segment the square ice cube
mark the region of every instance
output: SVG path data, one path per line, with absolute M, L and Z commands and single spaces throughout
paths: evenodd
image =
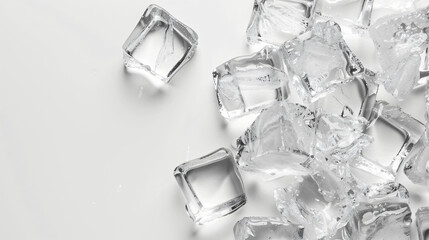
M 289 40 L 308 30 L 312 25 L 315 0 L 255 0 L 253 11 L 247 30 L 247 39 L 250 44 L 255 44 L 259 42 L 263 42 L 275 45 L 280 45 L 284 43 L 284 41 Z
M 268 217 L 246 217 L 236 223 L 234 227 L 234 232 L 235 240 L 266 240 L 270 239 L 277 240 L 296 240 L 303 239 L 303 228 L 289 223 L 285 222 L 278 218 Z
M 226 215 L 233 213 L 246 203 L 246 198 L 242 181 L 238 170 L 235 165 L 234 158 L 231 152 L 227 149 L 221 148 L 212 153 L 197 159 L 189 161 L 178 166 L 174 171 L 174 175 L 179 185 L 186 200 L 186 209 L 189 215 L 194 222 L 201 225 Z
M 256 112 L 273 104 L 274 102 L 283 100 L 288 97 L 288 86 L 285 72 L 280 68 L 282 61 L 278 55 L 278 48 L 272 47 L 265 47 L 260 51 L 251 55 L 239 57 L 230 60 L 216 68 L 213 75 L 220 112 L 226 118 L 232 118 L 244 115 L 252 112 Z
M 386 102 L 378 101 L 373 111 L 372 120 L 373 118 L 371 126 L 367 128 L 366 133 L 374 138 L 373 143 L 362 151 L 364 157 L 373 161 L 381 165 L 389 168 L 396 174 L 404 160 L 425 131 L 425 126 L 417 120 L 405 113 L 397 106 L 390 105 Z
M 236 156 L 239 167 L 244 170 L 263 174 L 267 177 L 271 178 L 280 177 L 291 173 L 295 174 L 306 173 L 306 169 L 302 165 L 312 153 L 313 145 L 315 138 L 315 118 L 314 113 L 303 106 L 282 101 L 277 103 L 263 111 L 241 137 L 237 141 L 238 152 Z
M 429 207 L 422 207 L 418 209 L 416 213 L 416 222 L 419 240 L 427 240 L 429 236 Z
M 146 10 L 137 25 L 123 45 L 124 63 L 126 67 L 132 68 L 136 68 L 148 73 L 157 79 L 167 83 L 174 74 L 192 57 L 197 46 L 198 38 L 197 34 L 190 28 L 179 21 L 162 8 L 152 4 Z
M 339 23 L 342 27 L 347 26 L 352 26 L 360 28 L 365 28 L 369 26 L 371 18 L 372 8 L 374 0 L 318 0 L 316 6 L 316 13 L 325 19 L 330 19 L 335 21 Z
M 307 102 L 314 102 L 332 92 L 340 85 L 351 81 L 357 76 L 365 73 L 365 69 L 361 63 L 351 51 L 344 40 L 342 36 L 340 27 L 334 22 L 329 21 L 327 22 L 319 22 L 314 25 L 312 31 L 304 34 L 292 40 L 285 42 L 281 49 L 284 56 L 285 64 L 287 68 L 289 76 L 295 88 L 302 99 Z

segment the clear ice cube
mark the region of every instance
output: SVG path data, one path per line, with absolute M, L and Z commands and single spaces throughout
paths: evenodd
M 316 13 L 324 19 L 329 19 L 333 20 L 337 22 L 342 26 L 364 28 L 368 27 L 370 23 L 373 4 L 374 0 L 318 0 L 316 6 Z
M 195 223 L 200 224 L 204 224 L 218 218 L 232 213 L 237 210 L 246 203 L 246 198 L 242 181 L 238 170 L 236 167 L 233 155 L 229 150 L 222 148 L 212 153 L 197 159 L 189 161 L 178 166 L 174 171 L 174 175 L 186 200 L 186 209 L 188 214 Z
M 406 175 L 413 183 L 426 185 L 429 181 L 429 141 L 426 133 L 421 136 L 421 137 L 407 156 L 406 163 L 404 167 L 404 171 Z
M 147 8 L 137 25 L 123 45 L 124 63 L 127 68 L 135 68 L 143 71 L 158 80 L 168 83 L 171 78 L 193 55 L 198 43 L 198 36 L 193 30 L 179 21 L 162 8 L 153 4 Z
M 288 85 L 285 72 L 277 67 L 282 65 L 282 61 L 277 54 L 278 48 L 267 46 L 260 51 L 252 55 L 239 57 L 232 59 L 216 68 L 213 74 L 219 107 L 222 115 L 226 118 L 234 118 L 252 112 L 256 112 L 288 97 Z
M 292 40 L 285 42 L 281 49 L 284 56 L 285 64 L 287 67 L 289 76 L 296 90 L 302 99 L 307 102 L 314 102 L 332 92 L 340 85 L 353 81 L 355 77 L 364 74 L 365 70 L 362 64 L 351 51 L 342 37 L 340 27 L 334 22 L 329 21 L 327 22 L 319 22 L 314 25 L 312 32 L 308 32 Z
M 378 59 L 383 70 L 381 76 L 384 81 L 385 89 L 394 96 L 401 100 L 407 97 L 414 87 L 419 83 L 426 82 L 425 72 L 428 68 L 429 28 L 429 15 L 427 14 L 429 7 L 412 12 L 380 18 L 370 29 L 370 33 L 376 47 Z
M 311 27 L 313 16 L 315 0 L 255 0 L 252 15 L 247 30 L 247 37 L 249 44 L 253 44 L 261 42 L 276 45 L 281 45 L 285 41 L 297 36 L 306 31 Z
M 350 189 L 347 183 L 336 176 L 329 170 L 323 167 L 319 162 L 314 166 L 308 166 L 312 172 L 310 175 L 295 178 L 293 182 L 285 188 L 276 189 L 274 194 L 277 207 L 285 220 L 304 227 L 304 239 L 317 239 L 334 236 L 337 230 L 345 226 L 351 216 L 352 206 L 352 200 L 349 195 Z M 315 164 L 310 160 L 311 165 Z
M 425 131 L 425 126 L 417 120 L 402 111 L 399 107 L 388 104 L 387 102 L 379 101 L 373 110 L 373 118 L 377 120 L 372 121 L 372 126 L 366 129 L 366 134 L 372 136 L 374 140 L 373 143 L 363 150 L 363 157 L 373 161 L 381 165 L 389 168 L 396 174 L 409 153 Z
M 416 221 L 417 229 L 419 240 L 425 240 L 429 239 L 429 207 L 422 207 L 418 209 L 416 213 Z
M 289 223 L 285 222 L 278 218 L 268 217 L 246 217 L 236 223 L 234 227 L 234 232 L 235 240 L 266 240 L 270 239 L 277 240 L 303 240 L 303 228 L 298 226 L 293 225 Z
M 344 239 L 355 240 L 383 240 L 387 239 L 392 240 L 403 240 L 410 239 L 411 230 L 410 227 L 412 221 L 410 208 L 407 203 L 397 202 L 385 202 L 374 204 L 362 202 L 354 209 L 353 217 L 343 230 L 343 235 Z
M 372 204 L 380 203 L 385 202 L 396 202 L 409 203 L 409 192 L 402 184 L 394 182 L 390 182 L 388 183 L 384 183 L 371 185 L 367 187 L 363 190 L 363 196 L 360 202 L 366 202 Z
M 342 115 L 346 112 L 356 117 L 360 116 L 369 119 L 373 108 L 375 106 L 376 98 L 378 91 L 378 84 L 374 83 L 376 74 L 368 70 L 367 70 L 365 74 L 356 76 L 355 79 L 347 83 L 339 85 L 333 92 L 321 98 L 314 103 L 315 107 L 324 113 Z
M 313 143 L 315 136 L 315 115 L 309 110 L 303 106 L 282 101 L 276 103 L 269 108 L 263 111 L 246 131 L 237 141 L 238 152 L 236 156 L 239 167 L 247 171 L 257 172 L 269 177 L 280 177 L 292 173 L 296 174 L 305 173 L 306 169 L 302 165 L 312 153 Z

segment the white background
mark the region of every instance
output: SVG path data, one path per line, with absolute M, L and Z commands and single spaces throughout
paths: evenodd
M 220 116 L 217 108 L 211 72 L 216 66 L 233 57 L 249 53 L 245 38 L 245 32 L 253 5 L 253 0 L 220 0 L 212 1 L 182 0 L 149 2 L 144 0 L 108 1 L 19 0 L 0 2 L 0 239 L 11 240 L 97 239 L 146 240 L 150 239 L 181 240 L 233 240 L 232 229 L 235 222 L 245 216 L 277 216 L 271 191 L 273 183 L 261 183 L 245 173 L 244 178 L 249 200 L 245 206 L 234 214 L 202 227 L 195 227 L 184 210 L 184 202 L 172 174 L 174 168 L 184 161 L 199 157 L 223 146 L 229 147 L 232 141 L 244 128 L 225 123 Z M 172 80 L 169 88 L 158 91 L 138 76 L 124 72 L 121 47 L 149 3 L 157 3 L 196 31 L 199 36 L 199 45 L 195 56 Z M 352 48 L 369 66 L 375 64 L 371 41 L 349 41 Z M 408 101 L 401 103 L 405 110 L 424 121 L 424 96 L 419 92 Z M 420 205 L 429 204 L 422 194 L 423 187 L 411 195 L 413 211 Z

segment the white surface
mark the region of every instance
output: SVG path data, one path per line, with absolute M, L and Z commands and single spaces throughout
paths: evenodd
M 204 227 L 195 227 L 186 214 L 183 200 L 172 173 L 174 167 L 187 160 L 201 156 L 223 146 L 229 147 L 233 139 L 241 130 L 223 122 L 217 109 L 211 74 L 212 69 L 228 59 L 251 52 L 245 42 L 245 31 L 251 12 L 253 0 L 234 0 L 200 1 L 196 0 L 154 1 L 109 1 L 19 0 L 0 2 L 0 239 L 11 240 L 92 239 L 124 239 L 209 240 L 232 239 L 232 225 L 242 217 L 251 215 L 274 216 L 276 212 L 272 195 L 272 185 L 281 183 L 257 183 L 244 175 L 249 202 L 236 213 Z M 159 94 L 138 76 L 123 72 L 121 47 L 149 3 L 157 3 L 199 33 L 199 45 L 196 55 L 172 80 L 169 88 Z M 424 100 L 421 94 L 401 104 L 423 121 Z M 374 63 L 369 41 L 356 41 L 351 47 L 358 51 L 366 63 Z M 429 204 L 421 195 L 412 194 L 413 201 L 420 205 Z

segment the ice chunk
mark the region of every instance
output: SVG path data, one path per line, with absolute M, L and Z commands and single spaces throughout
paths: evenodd
M 364 73 L 365 69 L 349 48 L 342 37 L 340 27 L 334 22 L 329 21 L 327 22 L 320 22 L 315 24 L 312 32 L 306 33 L 295 39 L 285 42 L 282 48 L 286 65 L 294 86 L 303 100 L 307 102 L 314 102 L 320 98 L 332 92 L 340 85 L 351 81 L 357 76 Z
M 285 222 L 278 218 L 258 217 L 246 217 L 236 223 L 234 227 L 234 232 L 235 240 L 266 240 L 270 239 L 277 240 L 303 240 L 303 228 L 293 225 L 289 223 Z
M 367 159 L 371 160 L 381 165 L 389 168 L 396 174 L 404 160 L 425 131 L 424 125 L 417 120 L 402 111 L 399 107 L 387 104 L 387 102 L 379 101 L 373 111 L 373 119 L 378 118 L 373 122 L 372 126 L 366 129 L 366 133 L 374 138 L 373 143 L 363 150 L 363 156 Z
M 418 209 L 416 213 L 416 222 L 419 240 L 427 240 L 429 237 L 429 207 L 422 207 Z
M 174 175 L 179 185 L 186 200 L 186 210 L 193 221 L 198 224 L 204 224 L 211 221 L 234 212 L 246 203 L 246 198 L 241 177 L 236 167 L 232 153 L 226 149 L 222 148 L 212 153 L 197 159 L 189 161 L 178 166 L 174 171 Z
M 288 86 L 285 72 L 280 68 L 282 61 L 277 53 L 278 49 L 274 47 L 265 47 L 260 51 L 249 56 L 237 57 L 217 67 L 213 73 L 213 77 L 215 82 L 215 88 L 217 95 L 220 111 L 223 116 L 227 118 L 231 118 L 240 116 L 250 112 L 256 112 L 288 97 Z
M 393 240 L 403 240 L 410 239 L 411 212 L 408 204 L 400 202 L 383 202 L 378 204 L 360 203 L 354 210 L 353 217 L 343 230 L 343 235 L 345 239 L 356 240 L 366 240 L 370 239 L 377 240 L 382 240 L 386 239 Z
M 137 25 L 123 45 L 124 63 L 127 68 L 136 68 L 148 73 L 155 78 L 164 82 L 169 82 L 170 78 L 192 57 L 197 46 L 198 38 L 197 34 L 190 28 L 179 21 L 162 8 L 156 5 L 150 5 L 146 10 Z
M 372 8 L 374 0 L 318 0 L 316 6 L 316 13 L 325 19 L 331 19 L 337 22 L 342 26 L 357 28 L 364 28 L 369 26 L 371 18 Z
M 396 202 L 409 203 L 409 192 L 402 184 L 394 182 L 375 184 L 367 187 L 363 192 L 363 198 L 359 201 L 368 203 L 373 204 L 384 202 Z
M 330 171 L 318 163 L 314 163 L 311 161 L 310 165 L 317 164 L 314 166 L 308 166 L 311 170 L 313 174 L 302 177 L 297 177 L 290 185 L 285 188 L 280 188 L 275 190 L 275 198 L 277 207 L 284 219 L 291 222 L 291 223 L 304 226 L 304 239 L 319 239 L 323 237 L 331 237 L 341 228 L 345 225 L 351 216 L 352 206 L 352 200 L 349 194 L 351 193 L 348 184 L 337 177 Z
M 426 185 L 429 181 L 429 143 L 427 134 L 423 134 L 416 144 L 415 144 L 410 152 L 407 157 L 405 166 L 404 171 L 407 177 L 413 182 L 417 184 L 424 184 Z
M 356 117 L 360 116 L 369 119 L 373 108 L 375 104 L 378 90 L 378 84 L 374 83 L 377 75 L 372 71 L 366 70 L 364 74 L 355 77 L 355 79 L 347 83 L 339 85 L 333 92 L 319 99 L 314 105 L 325 113 L 342 115 L 346 112 Z
M 284 41 L 289 40 L 308 30 L 312 24 L 315 0 L 255 0 L 253 11 L 249 25 L 247 29 L 247 39 L 250 44 L 254 44 L 260 42 L 276 45 L 280 45 L 284 43 Z
M 305 107 L 297 104 L 288 103 L 283 101 L 275 104 L 262 112 L 245 133 L 237 140 L 238 152 L 236 157 L 238 164 L 242 169 L 260 173 L 273 177 L 278 177 L 292 173 L 304 173 L 307 171 L 301 165 L 312 153 L 313 143 L 315 136 L 315 117 L 313 113 Z
M 385 17 L 378 20 L 370 29 L 371 36 L 376 46 L 378 58 L 383 71 L 382 76 L 386 90 L 399 99 L 404 99 L 416 85 L 420 79 L 424 77 L 422 73 L 428 69 L 428 57 L 427 55 L 429 44 L 429 15 L 427 14 L 429 7 L 409 13 Z
M 318 117 L 316 132 L 317 139 L 316 144 L 317 151 L 327 159 L 330 159 L 335 162 L 339 162 L 348 161 L 358 156 L 362 150 L 370 144 L 372 140 L 368 135 L 363 133 L 367 126 L 367 120 L 361 117 L 356 118 L 352 116 L 340 117 L 342 116 L 327 114 L 323 114 Z

